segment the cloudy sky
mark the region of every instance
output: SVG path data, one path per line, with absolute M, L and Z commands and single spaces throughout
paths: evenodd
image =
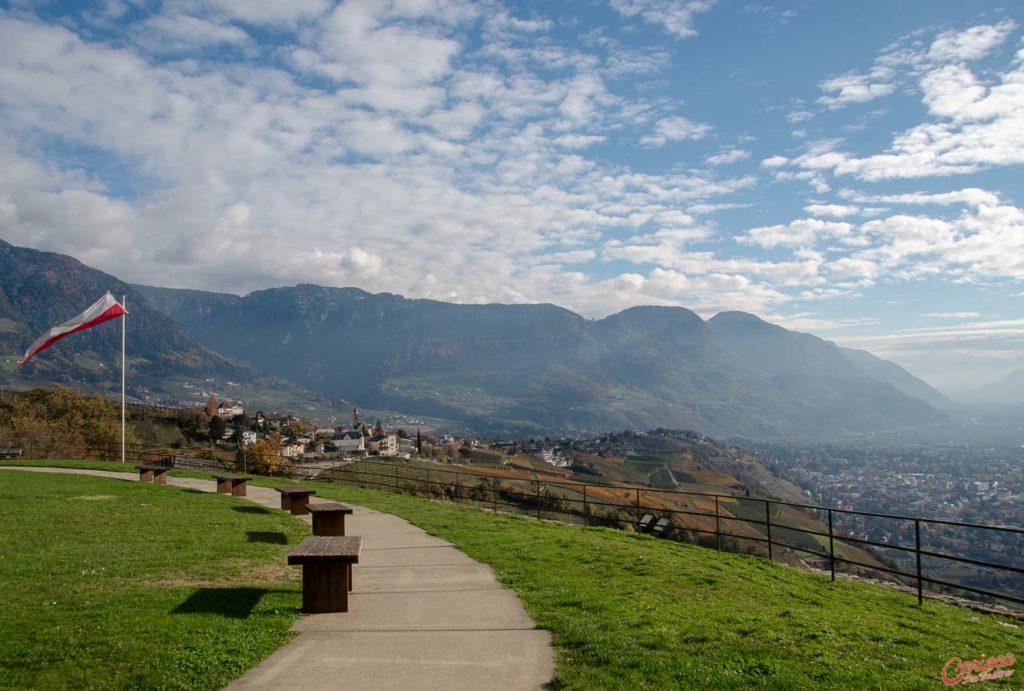
M 239 293 L 302 281 L 460 302 L 553 302 L 595 319 L 636 304 L 679 304 L 707 316 L 733 308 L 893 359 L 947 392 L 1024 366 L 1024 9 L 1016 2 L 942 0 L 757 2 L 701 0 L 593 0 L 521 2 L 442 0 L 113 0 L 98 3 L 0 2 L 0 237 L 14 244 L 66 253 L 128 281 Z

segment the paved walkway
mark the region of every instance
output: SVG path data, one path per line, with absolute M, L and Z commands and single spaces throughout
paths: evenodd
M 489 566 L 474 561 L 449 544 L 390 514 L 356 506 L 346 522 L 346 533 L 364 538 L 359 564 L 355 566 L 348 613 L 303 615 L 293 628 L 300 634 L 227 688 L 232 689 L 347 689 L 540 689 L 549 683 L 553 675 L 554 657 L 549 632 L 536 629 L 514 591 L 501 587 Z M 139 475 L 104 471 L 29 467 L 0 469 L 50 473 L 70 473 L 137 481 Z M 247 499 L 271 508 L 280 507 L 279 495 L 273 489 L 249 486 Z M 169 477 L 171 485 L 215 492 L 215 482 L 188 478 Z M 309 523 L 310 516 L 296 517 Z

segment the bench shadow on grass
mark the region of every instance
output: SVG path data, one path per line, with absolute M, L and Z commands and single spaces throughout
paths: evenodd
M 248 542 L 253 543 L 263 543 L 284 545 L 288 543 L 288 539 L 286 534 L 282 532 L 270 531 L 247 531 Z
M 244 505 L 242 506 L 235 506 L 231 507 L 232 510 L 237 512 L 251 514 L 267 514 L 271 513 L 270 509 L 261 506 L 249 505 Z
M 240 619 L 249 617 L 262 597 L 271 591 L 264 588 L 239 587 L 237 588 L 198 588 L 170 613 L 175 614 L 213 614 L 228 618 Z

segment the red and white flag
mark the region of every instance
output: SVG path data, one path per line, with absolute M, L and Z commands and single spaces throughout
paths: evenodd
M 76 317 L 50 329 L 38 338 L 28 349 L 19 365 L 23 365 L 38 353 L 51 346 L 68 335 L 94 327 L 112 319 L 126 315 L 126 310 L 108 291 L 104 296 Z

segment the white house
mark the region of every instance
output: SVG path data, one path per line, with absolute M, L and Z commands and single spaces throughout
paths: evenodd
M 334 435 L 332 439 L 338 451 L 344 455 L 355 454 L 364 454 L 366 451 L 363 434 L 359 431 L 353 431 Z
M 221 417 L 232 418 L 236 416 L 244 414 L 244 409 L 241 405 L 235 404 L 229 404 L 225 402 L 221 402 L 218 406 L 217 411 L 217 415 Z
M 392 457 L 398 455 L 400 450 L 399 441 L 399 437 L 397 433 L 384 433 L 370 438 L 368 444 L 368 451 L 382 457 Z

